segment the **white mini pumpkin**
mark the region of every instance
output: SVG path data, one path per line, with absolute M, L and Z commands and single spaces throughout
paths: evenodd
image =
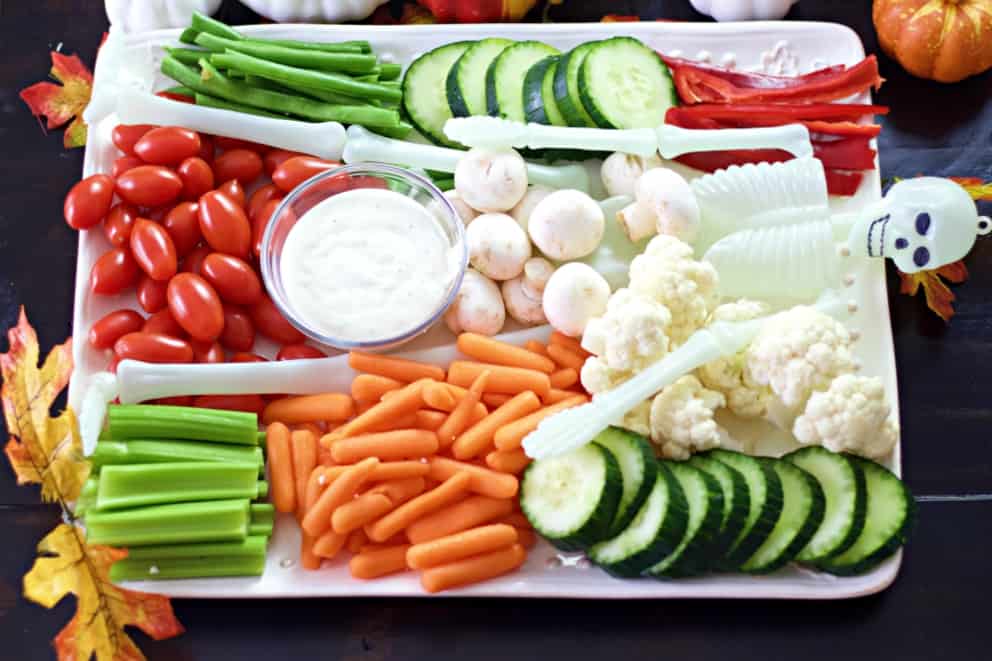
M 261 15 L 278 22 L 309 22 L 332 23 L 365 19 L 379 6 L 388 0 L 242 0 L 242 3 Z
M 130 33 L 161 29 L 184 27 L 189 25 L 193 12 L 197 11 L 209 15 L 216 11 L 222 0 L 105 0 L 105 8 L 110 24 L 123 28 L 124 32 Z
M 797 0 L 690 0 L 694 8 L 701 13 L 711 16 L 718 21 L 769 20 L 782 19 Z

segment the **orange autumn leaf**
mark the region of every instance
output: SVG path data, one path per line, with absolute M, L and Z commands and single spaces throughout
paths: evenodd
M 922 286 L 926 302 L 929 308 L 947 323 L 955 313 L 952 303 L 957 299 L 944 280 L 957 285 L 968 279 L 968 271 L 963 261 L 957 261 L 934 270 L 923 271 L 912 274 L 900 273 L 901 283 L 900 292 L 904 294 L 916 295 Z
M 975 177 L 948 177 L 963 187 L 973 199 L 983 201 L 992 201 L 992 182 L 986 182 L 979 178 Z
M 137 661 L 145 658 L 132 639 L 124 631 L 124 626 L 136 626 L 156 641 L 180 635 L 184 630 L 174 614 L 168 597 L 123 589 L 110 583 L 109 572 L 112 563 L 127 556 L 127 550 L 86 544 L 81 529 L 70 523 L 62 523 L 51 532 L 38 544 L 38 556 L 23 582 L 25 597 L 47 608 L 52 608 L 70 593 L 76 597 L 77 605 L 75 615 L 53 641 L 59 661 L 87 661 L 95 656 L 98 661 Z
M 50 75 L 62 84 L 58 85 L 47 81 L 34 84 L 22 90 L 19 95 L 37 118 L 44 116 L 47 120 L 47 129 L 54 129 L 69 123 L 64 133 L 63 140 L 65 148 L 80 147 L 86 144 L 87 128 L 80 117 L 89 101 L 92 89 L 93 75 L 77 55 L 67 56 L 54 51 L 51 53 L 52 65 Z

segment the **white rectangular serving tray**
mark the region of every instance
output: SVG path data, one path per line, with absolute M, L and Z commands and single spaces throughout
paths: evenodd
M 367 39 L 382 57 L 406 65 L 419 54 L 445 43 L 496 36 L 519 40 L 537 39 L 564 50 L 586 41 L 618 35 L 633 35 L 660 52 L 751 70 L 783 74 L 803 73 L 825 65 L 858 63 L 865 55 L 859 36 L 844 26 L 823 23 L 775 22 L 704 24 L 648 22 L 634 23 L 413 26 L 270 25 L 239 27 L 248 35 L 322 41 Z M 449 596 L 609 599 L 706 598 L 844 599 L 874 593 L 889 586 L 899 571 L 901 552 L 864 576 L 840 578 L 792 567 L 768 576 L 725 575 L 670 581 L 615 579 L 576 556 L 562 555 L 542 540 L 530 553 L 524 568 L 506 577 L 442 594 Z M 127 586 L 180 598 L 281 598 L 298 597 L 425 596 L 414 572 L 367 582 L 351 578 L 345 561 L 338 560 L 315 572 L 299 568 L 299 528 L 290 516 L 280 515 L 270 544 L 266 568 L 262 577 L 133 582 Z M 848 326 L 859 333 L 856 352 L 865 374 L 880 377 L 898 416 L 895 362 L 889 319 L 883 260 L 861 260 L 843 290 L 857 309 Z M 80 232 L 73 323 L 75 371 L 70 386 L 70 403 L 76 408 L 93 373 L 105 368 L 110 356 L 94 350 L 84 340 L 93 322 L 113 309 L 137 306 L 132 292 L 119 297 L 92 297 L 88 288 L 89 274 L 93 263 L 109 246 L 101 230 Z M 113 115 L 91 129 L 84 162 L 84 175 L 107 171 L 118 154 L 109 137 L 116 120 Z M 445 364 L 458 356 L 451 334 L 438 327 L 403 352 Z M 858 209 L 880 197 L 878 170 L 868 173 L 856 197 L 832 200 L 838 210 Z M 779 453 L 794 445 L 785 434 L 763 427 L 732 430 L 739 435 L 761 437 L 768 452 Z M 130 35 L 130 44 L 139 49 L 176 42 L 178 29 Z M 512 341 L 548 336 L 546 327 L 512 333 Z M 353 375 L 345 363 L 339 375 L 344 392 Z M 274 355 L 274 346 L 261 340 L 255 350 L 264 355 Z M 898 446 L 888 465 L 898 473 L 901 465 Z M 155 89 L 167 86 L 162 78 Z

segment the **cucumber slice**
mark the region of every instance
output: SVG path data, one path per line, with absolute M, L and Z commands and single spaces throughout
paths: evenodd
M 709 568 L 713 543 L 720 533 L 720 524 L 723 514 L 723 492 L 718 482 L 707 473 L 686 463 L 669 463 L 670 468 L 684 491 L 688 505 L 688 520 L 686 532 L 674 551 L 660 562 L 647 570 L 648 574 L 658 577 L 682 577 L 694 575 L 704 572 Z
M 561 56 L 549 56 L 534 64 L 525 75 L 523 87 L 525 117 L 527 121 L 541 124 L 559 126 L 568 126 L 554 98 L 553 85 L 554 75 Z
M 715 459 L 701 455 L 695 455 L 689 460 L 689 464 L 707 473 L 717 481 L 723 492 L 723 509 L 719 535 L 712 541 L 712 558 L 723 558 L 731 548 L 746 523 L 750 506 L 750 498 L 747 481 L 739 471 Z
M 750 558 L 740 568 L 748 573 L 767 573 L 777 570 L 793 560 L 799 551 L 803 549 L 816 532 L 823 520 L 825 505 L 824 493 L 818 481 L 809 473 L 790 462 L 773 460 L 762 460 L 769 463 L 782 481 L 783 495 L 783 506 L 781 514 L 771 534 Z
M 556 55 L 560 52 L 553 47 L 538 41 L 523 41 L 506 48 L 492 62 L 487 70 L 485 79 L 487 107 L 488 114 L 522 122 L 526 121 L 524 110 L 524 94 L 523 75 L 537 62 L 551 55 Z
M 867 511 L 864 527 L 852 546 L 842 553 L 817 563 L 820 569 L 836 575 L 853 575 L 867 572 L 886 559 L 904 544 L 915 519 L 915 501 L 905 484 L 886 468 L 872 461 L 851 455 L 843 455 L 851 461 L 855 468 L 864 474 L 867 492 Z
M 631 522 L 622 532 L 611 539 L 592 546 L 588 551 L 589 558 L 608 572 L 619 577 L 636 577 L 668 555 L 675 549 L 685 532 L 687 523 L 687 504 L 684 492 L 670 469 L 659 462 L 657 478 L 650 494 Z
M 782 458 L 805 470 L 815 477 L 823 489 L 826 501 L 824 519 L 814 536 L 796 557 L 796 561 L 812 564 L 844 552 L 856 541 L 864 526 L 867 503 L 867 496 L 864 473 L 856 469 L 850 460 L 843 455 L 831 452 L 823 447 L 811 446 L 792 452 Z
M 772 531 L 781 514 L 783 493 L 781 480 L 769 463 L 740 453 L 724 450 L 712 450 L 702 455 L 726 464 L 741 473 L 747 482 L 750 504 L 747 518 L 737 535 L 730 550 L 720 563 L 721 567 L 728 570 L 735 570 L 752 555 L 765 541 Z
M 445 95 L 440 91 L 444 89 L 447 76 L 455 62 L 474 42 L 462 41 L 448 44 L 429 51 L 415 60 L 409 67 L 403 81 L 403 107 L 411 122 L 420 133 L 429 140 L 439 145 L 460 148 L 459 144 L 446 138 L 443 131 L 444 123 L 453 116 Z
M 664 123 L 666 111 L 676 103 L 675 91 L 668 69 L 657 53 L 633 37 L 615 37 L 598 43 L 590 48 L 579 69 L 578 88 L 582 105 L 597 125 L 603 128 L 629 129 L 634 128 L 654 128 Z
M 486 114 L 486 74 L 489 66 L 503 50 L 514 43 L 512 40 L 500 38 L 486 38 L 477 42 L 462 53 L 448 73 L 445 85 L 447 102 L 454 117 L 463 117 Z
M 619 503 L 611 528 L 610 536 L 618 534 L 630 523 L 650 493 L 657 478 L 657 464 L 652 447 L 644 438 L 639 435 L 617 427 L 611 427 L 597 435 L 595 442 L 606 448 L 617 460 L 622 478 L 622 491 Z
M 598 126 L 583 105 L 579 89 L 579 76 L 582 63 L 591 50 L 600 42 L 587 42 L 562 55 L 554 73 L 553 88 L 555 101 L 568 125 L 578 127 L 593 127 Z
M 590 443 L 569 453 L 533 462 L 527 469 L 522 483 L 520 501 L 523 512 L 537 531 L 560 550 L 581 550 L 607 537 L 621 496 L 622 480 L 617 461 L 609 451 L 595 443 Z

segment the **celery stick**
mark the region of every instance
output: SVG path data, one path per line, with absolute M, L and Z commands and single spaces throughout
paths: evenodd
M 175 558 L 188 558 L 227 557 L 248 556 L 265 553 L 268 537 L 261 535 L 251 535 L 240 541 L 187 544 L 169 544 L 137 547 L 128 551 L 128 560 L 157 560 Z
M 260 480 L 257 482 L 256 497 L 258 499 L 262 499 L 267 497 L 269 492 L 269 483 L 265 480 Z
M 264 431 L 257 432 L 256 441 L 259 446 L 264 449 L 266 442 L 266 432 Z
M 97 477 L 91 472 L 90 476 L 84 484 L 76 501 L 74 512 L 75 516 L 81 516 L 88 510 L 96 506 L 99 481 Z
M 261 466 L 264 462 L 261 448 L 184 440 L 153 440 L 135 439 L 127 441 L 117 441 L 105 440 L 99 441 L 93 454 L 90 459 L 94 466 L 125 464 L 158 463 L 201 461 L 225 463 L 251 463 Z
M 191 407 L 147 405 L 113 405 L 108 408 L 108 426 L 111 437 L 117 440 L 164 438 L 219 442 L 246 445 L 257 445 L 258 415 L 251 413 Z
M 99 480 L 97 507 L 102 510 L 181 502 L 216 500 L 231 498 L 246 498 L 253 499 L 259 497 L 258 468 L 254 463 L 175 462 L 152 464 L 112 465 L 103 468 Z
M 88 543 L 95 544 L 133 546 L 159 544 L 219 541 L 241 541 L 247 536 L 250 500 L 246 499 L 224 500 L 168 504 L 117 511 L 102 512 L 92 511 L 85 518 Z
M 166 558 L 147 560 L 135 560 L 128 558 L 116 562 L 110 568 L 110 580 L 115 581 L 160 580 L 192 578 L 202 578 L 244 576 L 260 576 L 264 571 L 266 556 L 263 552 L 251 555 L 210 557 Z
M 273 530 L 275 513 L 273 505 L 265 503 L 257 503 L 250 506 L 249 535 L 271 535 Z

